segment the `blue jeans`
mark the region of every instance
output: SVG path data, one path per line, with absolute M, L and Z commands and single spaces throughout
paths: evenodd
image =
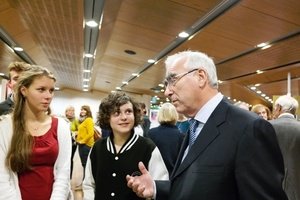
M 90 147 L 84 144 L 79 144 L 78 146 L 79 154 L 83 168 L 85 169 L 85 168 L 87 161 L 90 149 L 91 149 Z

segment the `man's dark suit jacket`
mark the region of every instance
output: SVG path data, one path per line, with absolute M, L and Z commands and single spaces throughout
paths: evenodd
M 283 187 L 289 199 L 290 200 L 299 200 L 300 198 L 300 140 L 300 122 L 291 116 L 287 115 L 282 115 L 277 119 L 269 121 L 273 126 L 275 130 L 281 150 L 283 156 L 285 167 L 285 176 L 283 184 Z
M 283 160 L 273 127 L 270 123 L 247 111 L 239 108 L 231 104 L 223 99 L 213 112 L 205 124 L 199 136 L 183 161 L 182 157 L 188 142 L 188 137 L 185 138 L 174 169 L 169 181 L 156 181 L 156 186 L 157 192 L 156 199 L 159 200 L 222 200 L 288 200 L 282 188 L 282 182 L 284 173 Z
M 11 99 L 10 97 L 8 98 L 4 101 L 0 103 L 0 115 L 2 115 L 10 113 L 12 110 L 12 106 L 13 108 L 14 103 Z

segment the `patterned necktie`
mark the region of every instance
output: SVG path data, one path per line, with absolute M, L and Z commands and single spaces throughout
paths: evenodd
M 190 119 L 189 122 L 190 126 L 189 133 L 189 148 L 191 148 L 191 147 L 194 143 L 196 139 L 196 130 L 199 124 L 199 121 L 198 121 L 194 119 Z

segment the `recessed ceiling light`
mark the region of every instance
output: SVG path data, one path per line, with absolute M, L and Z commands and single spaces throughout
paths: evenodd
M 91 21 L 87 21 L 86 24 L 87 26 L 92 27 L 97 27 L 98 25 L 98 23 L 94 20 L 89 20 Z
M 124 81 L 123 80 L 122 84 L 128 85 L 128 82 Z
M 92 71 L 90 70 L 84 69 L 83 72 L 84 72 L 88 73 Z
M 180 32 L 178 36 L 182 38 L 190 37 L 189 36 L 189 34 L 185 32 L 181 32 L 181 34 Z
M 90 58 L 94 57 L 94 55 L 89 53 L 85 53 L 87 54 L 84 54 L 84 57 Z
M 23 48 L 19 47 L 14 47 L 14 50 L 17 51 L 23 51 Z
M 148 59 L 147 63 L 148 62 L 149 63 L 153 63 L 157 62 L 153 59 Z
M 135 55 L 137 53 L 135 51 L 131 50 L 127 50 L 129 49 L 125 50 L 124 51 L 124 52 L 130 55 Z
M 267 45 L 263 47 L 260 49 L 264 49 L 263 50 L 271 47 L 271 45 Z
M 257 47 L 261 48 L 259 47 L 263 47 L 269 44 L 266 43 L 261 43 L 256 46 Z

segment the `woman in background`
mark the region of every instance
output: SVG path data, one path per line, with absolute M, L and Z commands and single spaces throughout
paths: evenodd
M 74 164 L 73 160 L 77 147 L 76 139 L 77 135 L 78 128 L 79 124 L 78 119 L 76 119 L 75 114 L 75 108 L 72 106 L 68 106 L 65 111 L 65 115 L 68 120 L 70 124 L 70 128 L 72 139 L 72 148 L 71 161 L 70 178 L 71 179 L 72 179 L 73 165 Z
M 158 127 L 150 129 L 148 133 L 149 138 L 153 140 L 153 141 L 159 149 L 162 155 L 164 161 L 167 167 L 169 174 L 171 174 L 173 170 L 180 149 L 184 136 L 180 131 L 175 124 L 176 124 L 178 118 L 178 114 L 175 107 L 170 103 L 163 103 L 158 113 L 158 121 L 160 124 Z
M 135 200 L 140 199 L 131 189 L 127 187 L 126 178 L 126 174 L 135 175 L 139 175 L 138 164 L 141 161 L 145 163 L 151 175 L 158 180 L 164 180 L 168 179 L 168 172 L 158 149 L 152 141 L 148 138 L 143 137 L 134 132 L 134 127 L 138 125 L 141 121 L 141 114 L 138 104 L 125 94 L 119 93 L 112 93 L 109 96 L 102 100 L 99 107 L 98 124 L 102 128 L 111 130 L 110 136 L 106 138 L 98 140 L 93 147 L 89 156 L 86 168 L 86 174 L 83 183 L 84 200 L 101 199 L 110 199 L 112 198 L 120 200 Z
M 0 123 L 0 199 L 11 200 L 50 200 L 48 199 L 62 200 L 67 199 L 70 194 L 70 181 L 69 176 L 70 172 L 71 138 L 69 134 L 69 125 L 64 119 L 53 117 L 48 114 L 49 106 L 52 100 L 54 92 L 55 77 L 46 69 L 39 66 L 31 66 L 30 68 L 21 73 L 14 91 L 15 105 L 12 114 L 6 116 Z
M 266 120 L 268 120 L 272 119 L 271 113 L 270 109 L 266 106 L 261 104 L 257 104 L 253 106 L 251 110 L 251 111 L 255 113 L 261 117 Z
M 84 104 L 81 108 L 79 121 L 78 132 L 76 140 L 78 144 L 79 155 L 81 160 L 82 165 L 84 171 L 86 164 L 88 155 L 91 148 L 94 144 L 94 122 L 93 120 L 91 111 L 89 106 Z M 84 179 L 84 174 L 83 177 Z

